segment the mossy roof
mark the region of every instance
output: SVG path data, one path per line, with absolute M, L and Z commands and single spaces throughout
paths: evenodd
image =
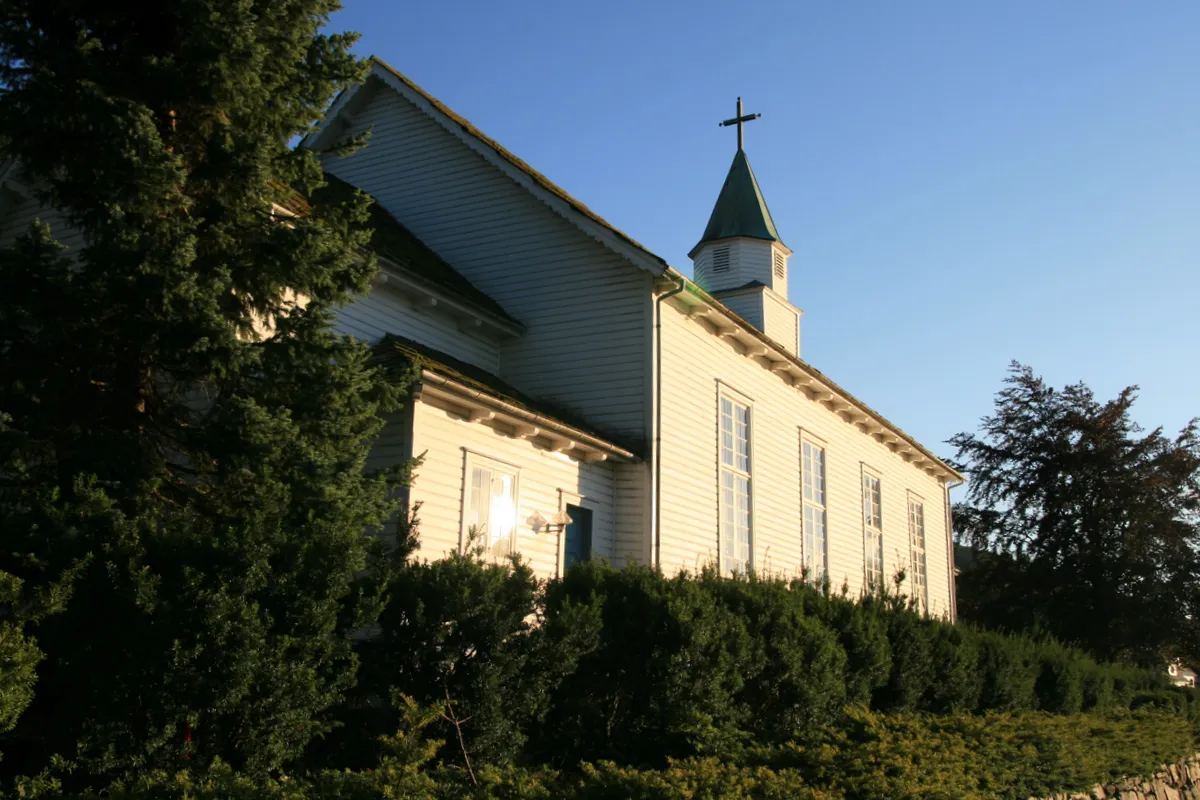
M 476 287 L 396 219 L 374 198 L 364 192 L 372 201 L 369 211 L 368 225 L 373 231 L 369 247 L 388 262 L 467 300 L 496 316 L 520 326 L 518 321 L 506 312 L 498 302 Z M 357 188 L 330 173 L 325 173 L 326 185 L 313 193 L 314 199 L 330 202 L 343 202 L 350 199 Z
M 533 397 L 519 390 L 492 373 L 416 341 L 394 334 L 388 334 L 374 347 L 376 362 L 387 368 L 402 372 L 409 366 L 414 364 L 469 387 L 496 399 L 563 423 L 580 431 L 617 445 L 639 455 L 639 448 L 595 428 L 575 412 L 551 401 Z
M 467 133 L 487 146 L 503 159 L 524 173 L 540 187 L 564 201 L 573 209 L 592 221 L 600 225 L 665 268 L 669 266 L 665 260 L 607 221 L 534 168 L 488 136 L 466 119 L 452 110 L 435 97 L 427 92 L 402 73 L 376 56 L 372 56 L 371 60 L 423 98 Z

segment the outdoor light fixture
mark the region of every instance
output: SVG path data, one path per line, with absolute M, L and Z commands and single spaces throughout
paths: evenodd
M 545 528 L 548 533 L 561 533 L 572 521 L 568 514 L 564 511 L 559 511 L 551 517 L 549 521 L 545 523 Z

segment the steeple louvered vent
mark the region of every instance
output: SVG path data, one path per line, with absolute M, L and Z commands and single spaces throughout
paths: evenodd
M 773 254 L 774 264 L 774 276 L 781 279 L 786 277 L 786 260 L 784 254 L 777 250 Z
M 711 271 L 714 273 L 722 273 L 728 271 L 731 263 L 730 254 L 730 249 L 727 247 L 718 247 L 713 250 L 711 265 Z

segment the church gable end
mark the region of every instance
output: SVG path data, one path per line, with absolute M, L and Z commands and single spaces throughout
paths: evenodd
M 326 157 L 326 170 L 373 195 L 395 218 L 525 326 L 524 334 L 501 345 L 500 370 L 504 378 L 524 391 L 573 409 L 602 429 L 633 441 L 646 439 L 651 280 L 666 269 L 665 263 L 592 213 L 548 181 L 399 74 L 377 61 L 367 82 L 337 102 L 325 130 L 308 143 L 319 148 L 348 135 L 370 130 L 369 144 L 346 158 Z

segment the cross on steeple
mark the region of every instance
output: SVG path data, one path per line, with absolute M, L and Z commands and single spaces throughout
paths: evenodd
M 761 114 L 757 113 L 748 115 L 743 113 L 742 98 L 738 96 L 736 110 L 737 114 L 734 118 L 728 119 L 719 123 L 719 127 L 725 127 L 733 125 L 737 125 L 737 141 L 738 151 L 742 151 L 744 142 L 743 123 L 760 118 Z

